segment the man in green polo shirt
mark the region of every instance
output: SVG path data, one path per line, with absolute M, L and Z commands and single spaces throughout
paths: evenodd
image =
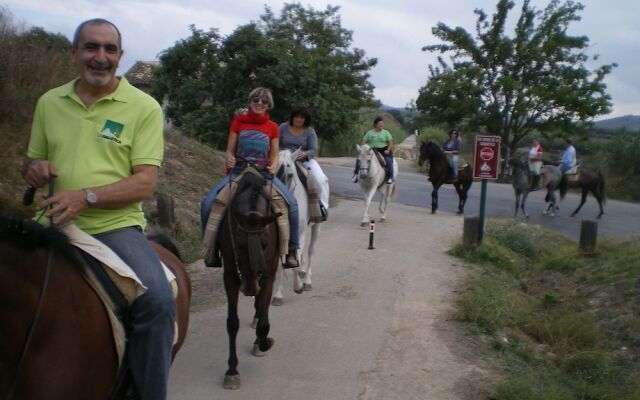
M 373 149 L 381 154 L 385 161 L 387 171 L 386 182 L 387 184 L 391 184 L 394 178 L 393 171 L 393 155 L 392 151 L 393 147 L 393 139 L 391 133 L 384 129 L 384 122 L 382 117 L 375 117 L 373 124 L 373 128 L 365 133 L 362 138 L 361 144 L 368 144 Z M 358 181 L 358 173 L 360 168 L 359 159 L 357 159 L 353 177 L 352 179 L 353 183 Z
M 70 53 L 79 73 L 78 78 L 43 95 L 37 103 L 23 175 L 28 185 L 38 188 L 47 185 L 50 179 L 54 179 L 56 192 L 38 205 L 39 210 L 51 206 L 47 213 L 56 225 L 74 221 L 76 225 L 108 246 L 134 270 L 148 290 L 131 305 L 132 327 L 128 345 L 128 358 L 136 389 L 142 399 L 165 399 L 174 331 L 175 301 L 159 260 L 142 233 L 145 221 L 140 202 L 153 194 L 163 154 L 163 116 L 159 104 L 152 98 L 115 75 L 122 54 L 120 33 L 115 25 L 103 19 L 91 19 L 80 24 L 75 33 Z

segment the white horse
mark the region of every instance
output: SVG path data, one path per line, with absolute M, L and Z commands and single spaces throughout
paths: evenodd
M 300 245 L 299 258 L 300 266 L 293 270 L 293 288 L 296 293 L 300 294 L 304 290 L 309 291 L 312 289 L 311 278 L 311 263 L 315 245 L 320 229 L 320 224 L 309 222 L 308 195 L 307 191 L 303 185 L 295 169 L 295 161 L 297 158 L 299 149 L 292 153 L 290 150 L 282 150 L 279 154 L 278 176 L 288 188 L 296 199 L 298 204 L 299 216 L 299 237 Z M 283 269 L 279 267 L 276 276 L 272 298 L 272 305 L 281 305 L 283 297 Z M 308 179 L 314 179 L 310 174 Z
M 378 190 L 381 194 L 381 199 L 379 207 L 379 211 L 381 214 L 380 222 L 386 222 L 386 210 L 389 200 L 395 196 L 396 192 L 396 185 L 398 174 L 398 162 L 394 159 L 393 171 L 394 179 L 393 183 L 389 184 L 386 183 L 386 170 L 383 168 L 373 150 L 368 144 L 363 145 L 356 145 L 360 166 L 358 179 L 360 188 L 363 193 L 365 202 L 365 208 L 363 218 L 361 222 L 362 227 L 368 226 L 370 222 L 369 209 L 372 199 Z

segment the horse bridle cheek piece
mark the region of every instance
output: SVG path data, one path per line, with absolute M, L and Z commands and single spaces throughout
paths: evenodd
M 53 251 L 51 247 L 49 247 L 47 260 L 45 268 L 45 273 L 35 313 L 23 348 L 20 357 L 12 383 L 6 399 L 10 400 L 14 398 L 16 388 L 21 368 L 28 352 L 38 322 L 40 318 L 41 311 L 43 307 L 43 301 L 49 284 L 51 267 L 53 256 Z

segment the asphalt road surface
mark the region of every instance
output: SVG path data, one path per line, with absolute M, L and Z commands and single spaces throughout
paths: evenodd
M 570 217 L 571 212 L 577 207 L 580 201 L 579 192 L 570 191 L 563 201 L 559 201 L 560 212 L 554 217 L 541 215 L 545 205 L 544 198 L 547 191 L 536 191 L 529 194 L 526 204 L 526 210 L 529 215 L 528 223 L 537 224 L 544 228 L 561 233 L 575 240 L 579 240 L 581 221 L 583 219 L 598 221 L 598 237 L 623 237 L 640 235 L 640 204 L 623 202 L 609 199 L 604 206 L 604 214 L 600 220 L 595 219 L 599 211 L 597 201 L 590 193 L 586 202 L 576 217 Z M 398 179 L 398 195 L 393 202 L 397 203 L 427 208 L 424 212 L 430 212 L 432 187 L 425 174 L 418 173 L 418 166 L 412 161 L 400 160 L 400 171 Z M 349 198 L 362 199 L 359 186 L 351 181 L 355 159 L 348 157 L 342 158 L 325 158 L 319 160 L 329 180 L 332 194 Z M 515 196 L 511 185 L 488 182 L 485 215 L 489 217 L 509 218 L 513 216 L 515 208 Z M 439 191 L 439 208 L 437 212 L 453 213 L 457 211 L 458 197 L 453 185 L 443 185 Z M 465 208 L 465 216 L 479 216 L 481 182 L 474 182 L 468 194 L 468 198 Z M 555 195 L 559 200 L 559 193 Z

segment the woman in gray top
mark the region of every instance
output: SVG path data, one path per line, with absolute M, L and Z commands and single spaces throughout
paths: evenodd
M 300 161 L 310 170 L 311 174 L 316 180 L 321 204 L 325 213 L 329 206 L 329 192 L 328 179 L 315 159 L 318 152 L 318 141 L 315 129 L 311 126 L 311 116 L 309 111 L 303 107 L 297 107 L 292 110 L 288 122 L 282 123 L 279 127 L 279 133 L 280 149 L 287 149 L 291 151 L 301 150 L 298 155 L 298 161 Z

